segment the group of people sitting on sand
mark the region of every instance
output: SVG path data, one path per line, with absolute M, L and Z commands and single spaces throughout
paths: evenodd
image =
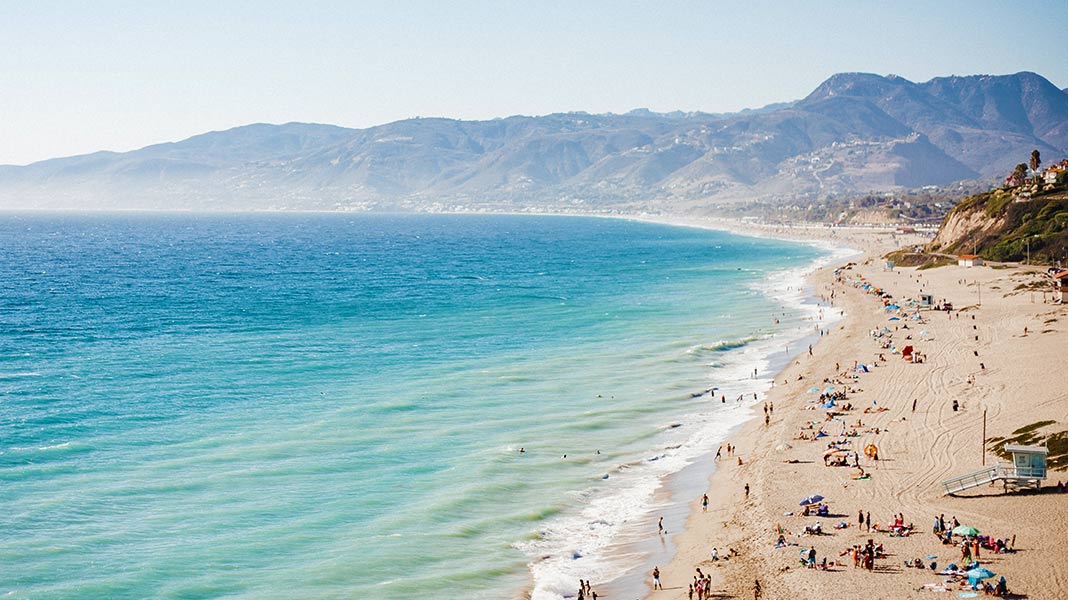
M 908 537 L 914 530 L 914 525 L 911 523 L 905 523 L 903 514 L 897 514 L 889 525 L 884 528 L 877 523 L 872 526 L 872 529 L 879 532 L 885 532 L 889 533 L 890 537 Z
M 809 504 L 805 505 L 801 515 L 805 517 L 810 516 L 816 516 L 825 517 L 829 516 L 829 506 L 823 502 L 818 504 Z

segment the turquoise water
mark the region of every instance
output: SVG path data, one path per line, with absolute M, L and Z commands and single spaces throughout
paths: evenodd
M 733 397 L 760 388 L 748 375 L 805 325 L 805 310 L 763 290 L 782 291 L 786 269 L 802 267 L 822 254 L 811 246 L 620 220 L 514 216 L 281 215 L 6 215 L 0 217 L 0 595 L 17 598 L 515 598 L 532 586 L 537 598 L 558 598 L 580 572 L 600 582 L 627 565 L 609 549 L 640 522 L 661 479 L 709 449 L 746 413 Z M 725 404 L 701 392 L 713 387 L 732 401 Z

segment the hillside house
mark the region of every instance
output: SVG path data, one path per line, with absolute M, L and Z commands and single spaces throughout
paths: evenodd
M 1057 183 L 1059 177 L 1068 170 L 1068 159 L 1065 159 L 1060 163 L 1053 165 L 1044 171 L 1043 178 L 1044 183 L 1049 184 L 1053 184 Z
M 980 256 L 973 254 L 964 254 L 958 256 L 958 266 L 969 267 L 984 265 L 983 260 Z

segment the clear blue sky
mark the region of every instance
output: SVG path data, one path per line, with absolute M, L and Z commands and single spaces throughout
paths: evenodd
M 834 72 L 894 73 L 916 81 L 952 74 L 1039 72 L 1059 87 L 1068 86 L 1064 1 L 1028 3 L 982 1 L 795 2 L 526 0 L 522 1 L 253 2 L 201 1 L 166 2 L 101 0 L 90 2 L 7 2 L 0 9 L 0 164 L 15 164 L 103 149 L 124 150 L 248 123 L 302 121 L 363 127 L 415 116 L 443 116 L 471 119 L 567 111 L 622 112 L 638 107 L 724 112 L 802 97 Z

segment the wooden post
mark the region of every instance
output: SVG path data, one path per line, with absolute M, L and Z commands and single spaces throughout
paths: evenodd
M 985 449 L 986 427 L 986 423 L 987 411 L 985 408 L 983 413 L 982 436 L 982 461 L 981 466 L 985 466 Z

